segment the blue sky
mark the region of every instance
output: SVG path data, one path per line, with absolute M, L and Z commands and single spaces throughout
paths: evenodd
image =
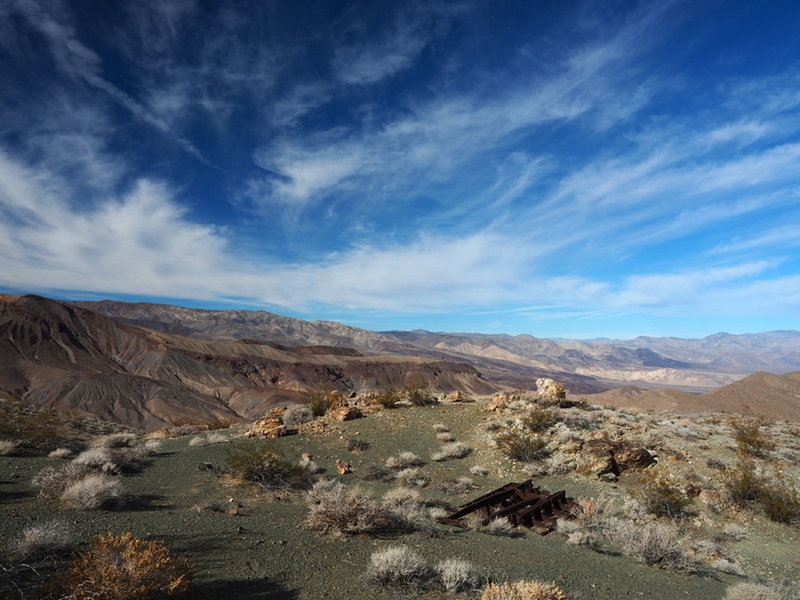
M 800 328 L 800 6 L 795 2 L 252 2 L 72 2 L 11 0 L 0 4 L 0 289 L 70 298 L 112 298 L 168 302 L 211 308 L 246 307 L 373 328 L 526 333 L 544 337 L 696 336 Z

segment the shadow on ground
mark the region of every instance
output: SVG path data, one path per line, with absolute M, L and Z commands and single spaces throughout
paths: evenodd
M 220 580 L 201 585 L 196 585 L 185 595 L 185 599 L 200 600 L 220 600 L 234 598 L 238 600 L 291 600 L 299 598 L 298 592 L 294 590 L 288 590 L 276 583 L 265 579 L 257 581 L 234 581 Z

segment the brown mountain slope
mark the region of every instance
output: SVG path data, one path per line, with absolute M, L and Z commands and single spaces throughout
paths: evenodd
M 670 410 L 692 412 L 721 412 L 759 416 L 777 420 L 800 421 L 800 371 L 781 375 L 759 372 L 706 394 L 696 394 L 670 389 L 647 390 L 629 386 L 585 397 L 593 403 L 646 410 Z
M 0 301 L 0 392 L 38 405 L 74 410 L 134 426 L 154 427 L 180 419 L 203 421 L 224 417 L 253 419 L 262 416 L 267 407 L 280 400 L 295 399 L 307 389 L 321 385 L 346 392 L 364 392 L 383 386 L 400 386 L 417 379 L 427 380 L 436 390 L 487 393 L 496 390 L 470 365 L 412 357 L 360 356 L 357 352 L 304 347 L 299 350 L 246 340 L 217 343 L 161 333 L 117 321 L 95 312 L 37 296 L 23 296 Z

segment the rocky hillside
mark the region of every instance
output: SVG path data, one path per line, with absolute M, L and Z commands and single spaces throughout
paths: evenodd
M 483 379 L 471 365 L 413 357 L 385 356 L 363 356 L 352 350 L 305 346 L 298 348 L 246 339 L 226 342 L 198 340 L 123 323 L 93 311 L 36 296 L 6 297 L 0 303 L 0 393 L 40 406 L 70 410 L 133 426 L 156 427 L 170 422 L 257 418 L 276 402 L 296 399 L 309 389 L 319 387 L 358 393 L 386 386 L 399 387 L 419 380 L 428 382 L 434 390 L 488 393 L 499 388 Z

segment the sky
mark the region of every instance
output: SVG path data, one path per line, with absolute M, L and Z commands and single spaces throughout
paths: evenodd
M 0 291 L 74 299 L 114 299 L 171 303 L 194 307 L 262 309 L 299 318 L 333 320 L 373 330 L 420 329 L 579 338 L 663 335 L 696 338 L 720 331 L 737 333 L 800 328 L 800 6 L 797 2 L 692 2 L 346 1 L 215 2 L 172 0 L 126 2 L 7 0 L 0 3 Z

